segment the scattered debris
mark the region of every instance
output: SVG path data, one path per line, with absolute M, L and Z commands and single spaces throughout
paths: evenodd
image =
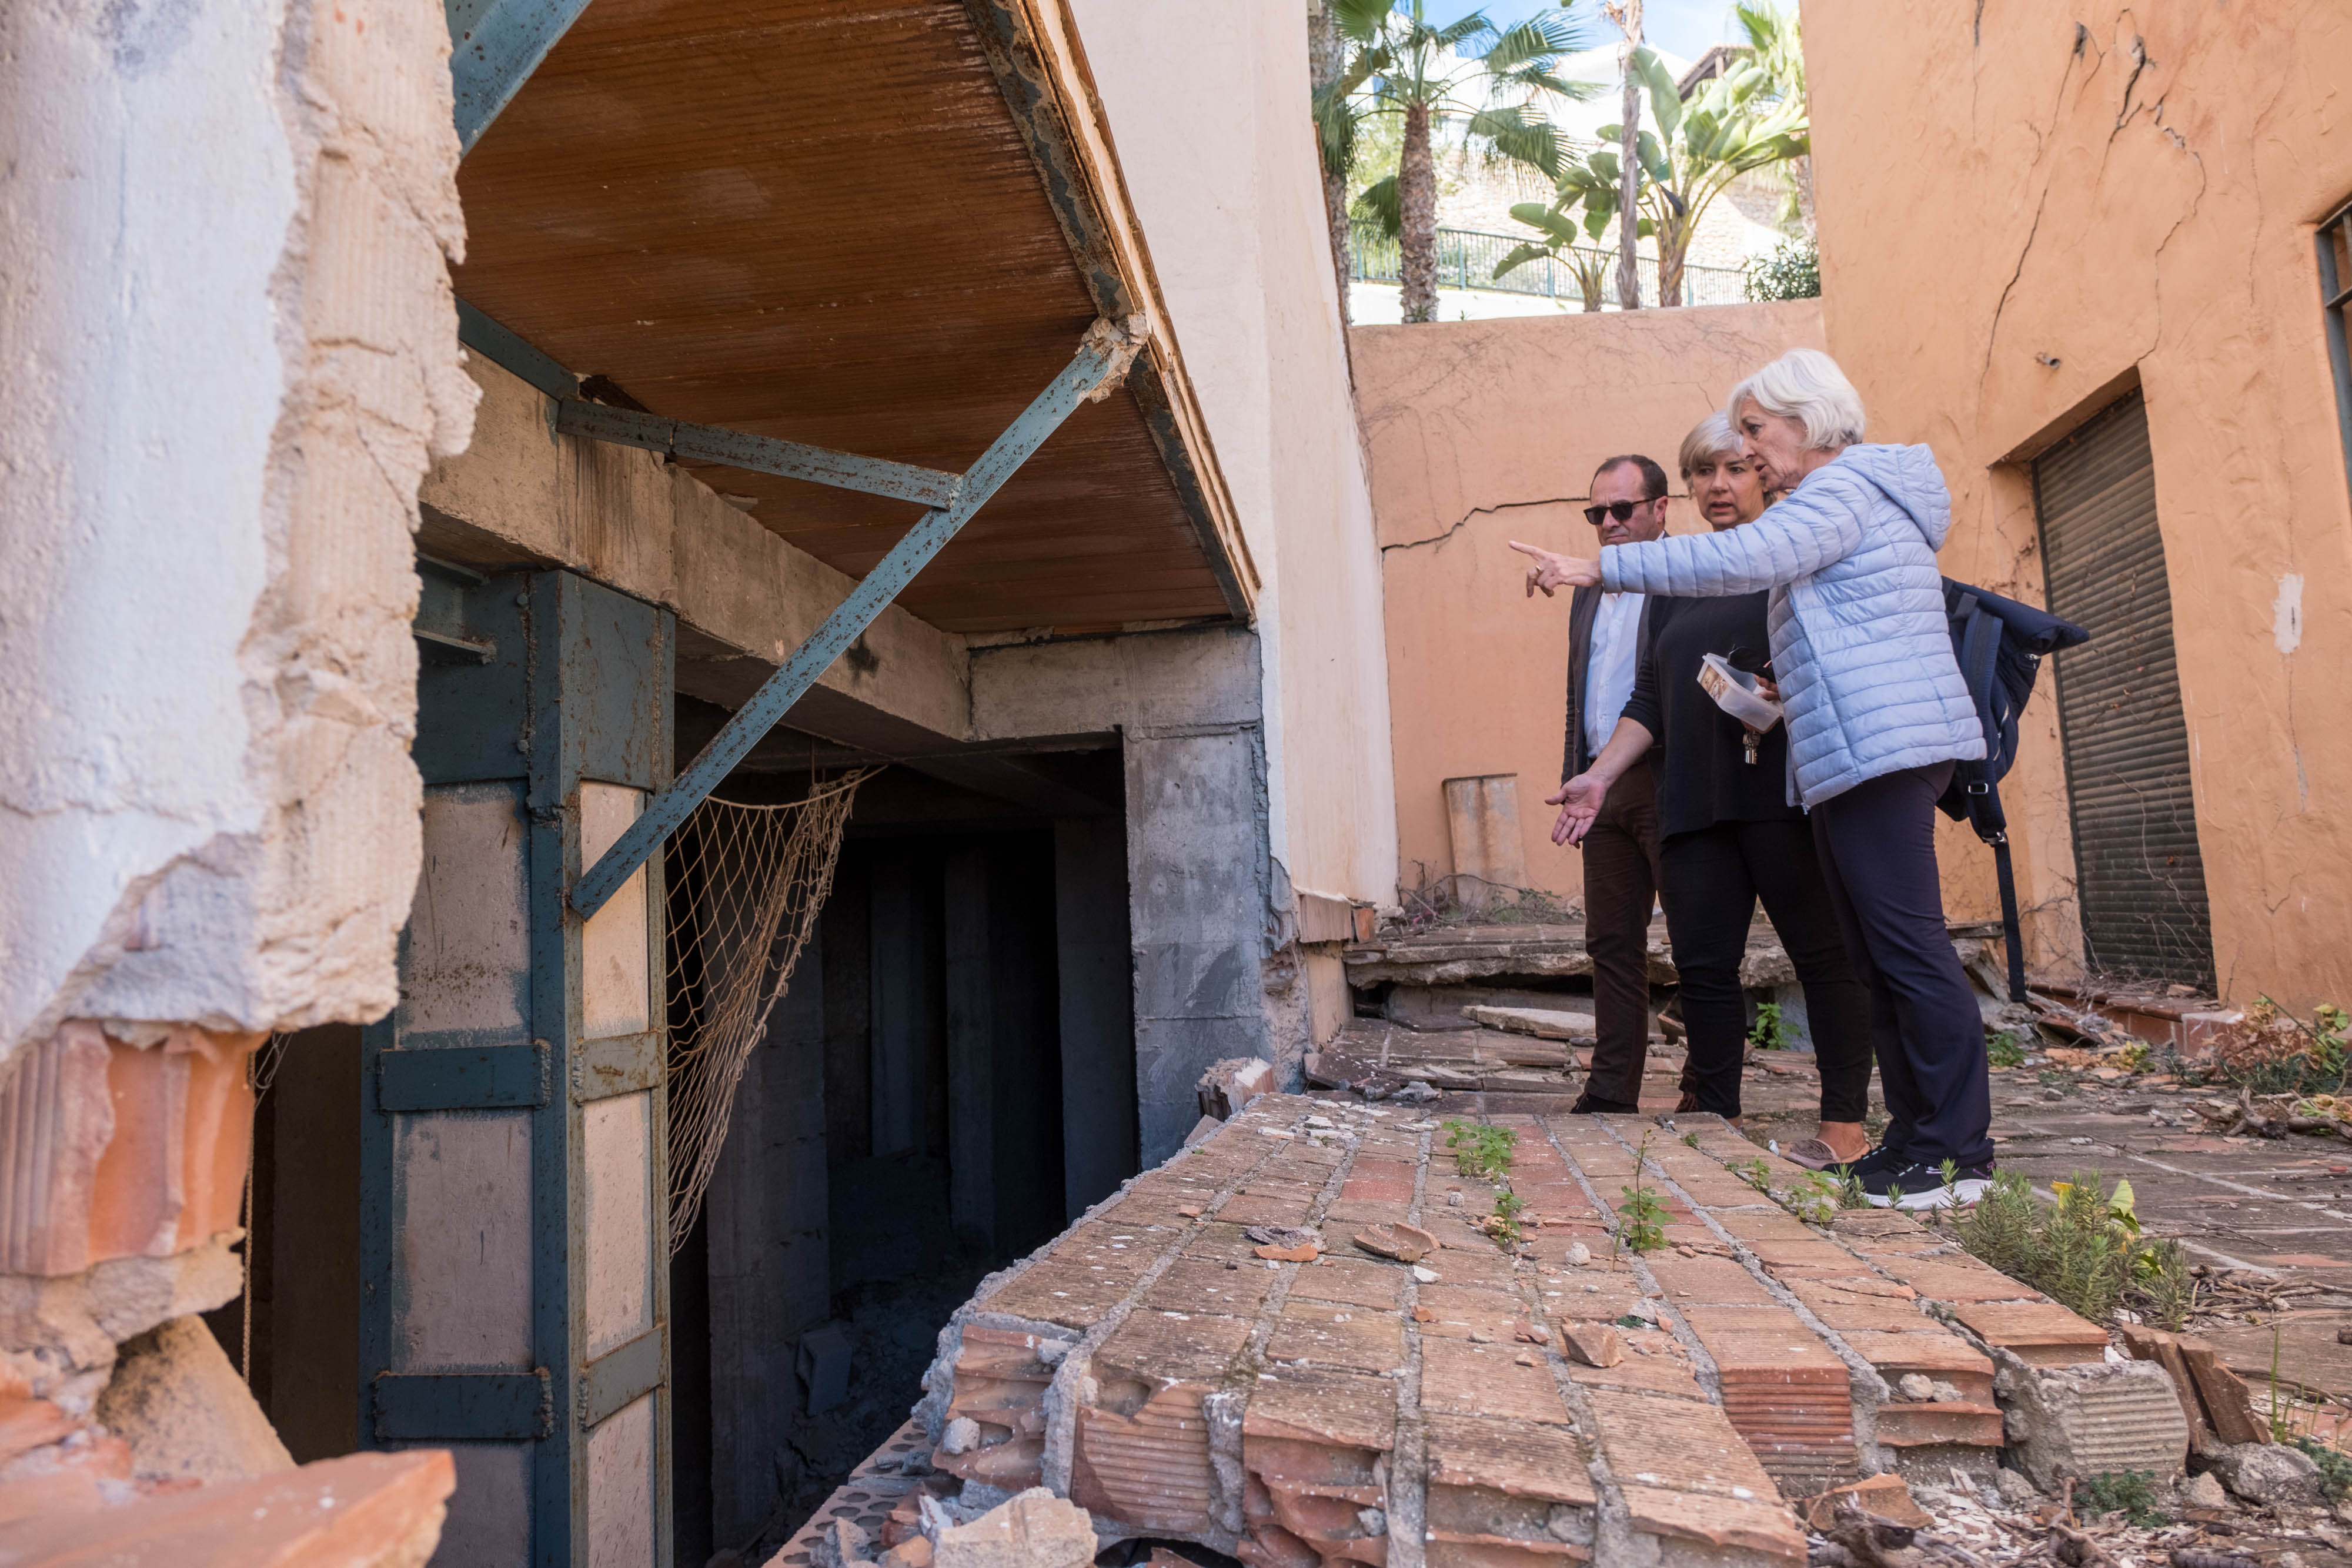
M 1258 1096 L 1273 1089 L 1273 1064 L 1255 1057 L 1220 1060 L 1206 1070 L 1198 1082 L 1198 1097 L 1202 1115 L 1221 1121 L 1229 1120 Z
M 1437 1239 L 1428 1231 L 1402 1222 L 1372 1226 L 1353 1235 L 1351 1239 L 1355 1245 L 1377 1255 L 1410 1264 L 1418 1262 L 1438 1249 Z
M 1617 1366 L 1624 1357 L 1625 1342 L 1616 1327 L 1606 1323 L 1571 1323 L 1563 1325 L 1562 1333 L 1568 1354 L 1583 1365 L 1603 1369 Z

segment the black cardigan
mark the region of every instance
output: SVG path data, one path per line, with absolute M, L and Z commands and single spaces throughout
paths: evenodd
M 1788 804 L 1787 727 L 1779 724 L 1761 739 L 1754 765 L 1745 762 L 1744 726 L 1719 708 L 1696 682 L 1704 654 L 1727 654 L 1736 647 L 1768 648 L 1767 591 L 1719 598 L 1653 597 L 1650 602 L 1634 689 L 1623 713 L 1659 739 L 1654 758 L 1661 838 L 1728 822 L 1801 819 L 1801 810 Z

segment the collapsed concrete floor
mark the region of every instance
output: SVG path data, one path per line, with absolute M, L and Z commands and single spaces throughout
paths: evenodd
M 2181 1404 L 2153 1363 L 2107 1365 L 2108 1333 L 1972 1259 L 1906 1215 L 1859 1209 L 1808 1225 L 1748 1180 L 1780 1188 L 1800 1174 L 1714 1118 L 1682 1117 L 1678 1135 L 1646 1118 L 1486 1113 L 1516 1135 L 1510 1185 L 1532 1226 L 1514 1253 L 1486 1233 L 1497 1189 L 1457 1174 L 1442 1118 L 1474 1110 L 1457 1095 L 1433 1110 L 1268 1095 L 983 1288 L 950 1322 L 914 1420 L 772 1561 L 802 1568 L 828 1521 L 860 1521 L 877 1556 L 919 1536 L 925 1498 L 986 1503 L 1039 1483 L 1088 1509 L 1105 1543 L 1187 1542 L 1264 1568 L 1341 1564 L 1799 1563 L 1807 1538 L 1784 1503 L 1880 1473 L 1990 1487 L 2006 1440 L 2002 1403 L 2070 1398 L 2063 1437 L 2013 1444 L 2010 1458 L 2053 1485 L 2060 1468 L 2178 1475 L 2189 1436 Z M 1664 1245 L 1644 1257 L 1611 1248 L 1628 1186 L 1654 1195 Z M 1416 1228 L 1435 1245 L 1416 1265 L 1381 1252 L 1412 1250 Z
M 2109 1365 L 2109 1335 L 1901 1216 L 1857 1209 L 1811 1226 L 1747 1179 L 1783 1192 L 1798 1173 L 1761 1145 L 1809 1132 L 1817 1083 L 1808 1054 L 1753 1052 L 1745 1073 L 1746 1135 L 1710 1117 L 1671 1117 L 1680 1051 L 1653 1048 L 1639 1118 L 1564 1115 L 1586 1051 L 1489 1030 L 1407 1030 L 1365 1019 L 1334 1044 L 1354 1056 L 1456 1063 L 1455 1082 L 1434 1105 L 1364 1104 L 1352 1095 L 1263 1097 L 1195 1148 L 1139 1179 L 1037 1254 L 988 1281 L 950 1324 L 916 1416 L 772 1561 L 803 1568 L 828 1521 L 861 1521 L 877 1557 L 919 1535 L 920 1497 L 965 1495 L 974 1507 L 1039 1481 L 1090 1509 L 1114 1563 L 1167 1542 L 1201 1562 L 1229 1555 L 1265 1568 L 1447 1562 L 1538 1568 L 1541 1562 L 1803 1563 L 1805 1530 L 1782 1503 L 1884 1469 L 1907 1477 L 1937 1523 L 1981 1550 L 2046 1544 L 2053 1502 L 1999 1511 L 2033 1470 L 2145 1469 L 2178 1483 L 2175 1538 L 2326 1564 L 2344 1521 L 2206 1496 L 2179 1473 L 2188 1419 L 2143 1363 L 2097 1392 L 2099 1440 L 2057 1459 L 2007 1432 L 1996 1380 Z M 2331 1222 L 2344 1163 L 2318 1141 L 2198 1140 L 2173 1085 L 2148 1076 L 2032 1065 L 1995 1074 L 2003 1159 L 2043 1185 L 2095 1167 L 2133 1176 L 2150 1230 L 2182 1236 L 2209 1266 L 2194 1327 L 2262 1395 L 2273 1322 L 2291 1343 L 2283 1375 L 2312 1409 L 2352 1401 L 2335 1333 L 2352 1301 L 2352 1240 Z M 1459 1118 L 1508 1127 L 1517 1136 L 1510 1186 L 1538 1225 L 1514 1258 L 1480 1228 L 1496 1188 L 1458 1175 L 1443 1124 Z M 1609 1247 L 1644 1145 L 1665 1245 L 1639 1260 Z M 1415 1269 L 1355 1243 L 1372 1225 L 1422 1227 L 1442 1244 Z M 1294 1228 L 1317 1232 L 1310 1261 L 1264 1257 Z M 1602 1324 L 1615 1329 L 1618 1358 L 1577 1352 Z

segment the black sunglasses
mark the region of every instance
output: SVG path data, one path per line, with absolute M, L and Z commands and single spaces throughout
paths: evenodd
M 1598 528 L 1606 517 L 1622 523 L 1627 521 L 1637 508 L 1650 505 L 1656 498 L 1653 497 L 1640 501 L 1619 501 L 1605 505 L 1591 506 L 1584 509 L 1584 515 L 1589 524 Z

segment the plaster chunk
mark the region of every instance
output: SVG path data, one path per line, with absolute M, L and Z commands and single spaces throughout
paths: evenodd
M 1088 1512 L 1037 1486 L 1022 1492 L 974 1521 L 942 1531 L 936 1542 L 935 1568 L 1080 1568 L 1092 1562 L 1098 1546 Z
M 96 1404 L 97 1420 L 131 1447 L 134 1478 L 141 1480 L 213 1482 L 294 1468 L 290 1456 L 218 1342 L 199 1318 L 186 1315 L 170 1320 L 121 1345 L 112 1377 Z

